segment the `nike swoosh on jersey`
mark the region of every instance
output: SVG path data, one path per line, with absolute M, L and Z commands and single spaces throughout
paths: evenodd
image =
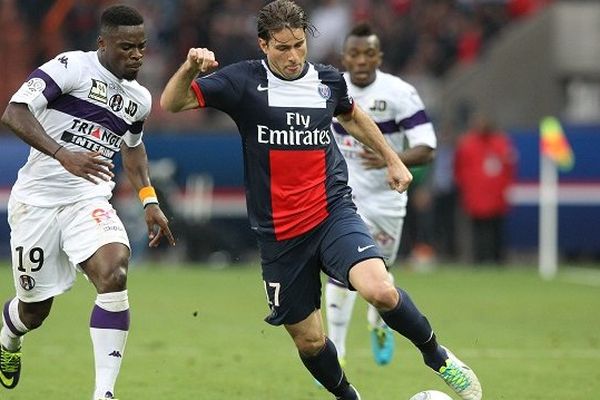
M 257 87 L 257 91 L 259 91 L 260 92 L 269 90 L 269 86 L 265 87 L 260 84 Z
M 368 245 L 363 247 L 359 246 L 358 246 L 357 250 L 360 254 L 361 253 L 370 248 L 375 247 L 375 245 Z

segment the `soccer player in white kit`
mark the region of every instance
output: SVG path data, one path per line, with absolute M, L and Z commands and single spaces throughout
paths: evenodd
M 378 70 L 383 59 L 379 39 L 367 24 L 357 25 L 348 35 L 343 46 L 342 63 L 347 70 L 344 74 L 349 93 L 360 107 L 366 111 L 377 124 L 389 143 L 408 167 L 429 163 L 433 158 L 436 145 L 436 139 L 433 127 L 425 112 L 423 103 L 414 87 L 397 77 Z M 407 194 L 391 190 L 387 184 L 384 161 L 344 131 L 340 124 L 334 121 L 333 130 L 339 147 L 348 165 L 349 184 L 353 192 L 353 199 L 360 214 L 387 260 L 387 265 L 392 265 L 396 258 L 400 242 L 403 223 L 406 212 Z M 328 332 L 330 339 L 335 343 L 340 359 L 344 361 L 346 352 L 346 337 L 357 293 L 347 289 L 337 281 L 329 279 L 325 290 Z M 388 328 L 374 308 L 369 306 L 368 321 L 374 358 L 377 364 L 384 365 L 391 361 L 394 345 L 392 330 Z
M 121 150 L 124 168 L 144 207 L 150 246 L 157 246 L 164 236 L 173 246 L 175 242 L 149 179 L 147 155 L 142 140 L 144 122 L 150 112 L 151 94 L 135 80 L 146 48 L 146 39 L 142 16 L 135 9 L 125 6 L 114 6 L 105 10 L 101 17 L 97 51 L 71 51 L 60 54 L 31 73 L 28 79 L 13 96 L 1 119 L 19 137 L 32 147 L 27 162 L 20 170 L 9 200 L 8 217 L 11 230 L 12 262 L 16 296 L 4 304 L 0 337 L 0 383 L 11 390 L 20 379 L 22 338 L 26 333 L 39 327 L 49 314 L 54 297 L 70 289 L 74 283 L 78 269 L 95 285 L 97 296 L 91 314 L 90 329 L 95 361 L 95 388 L 92 399 L 114 399 L 114 387 L 124 353 L 129 324 L 129 306 L 126 282 L 130 248 L 125 228 L 109 202 L 114 185 L 112 169 L 114 156 Z

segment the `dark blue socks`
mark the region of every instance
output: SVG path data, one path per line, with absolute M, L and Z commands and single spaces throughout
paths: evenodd
M 438 371 L 440 367 L 444 365 L 447 357 L 445 352 L 438 344 L 430 324 L 425 316 L 421 314 L 407 293 L 401 289 L 397 288 L 400 298 L 397 306 L 392 310 L 379 313 L 388 326 L 410 340 L 422 352 L 425 363 L 434 370 Z
M 324 346 L 318 354 L 310 357 L 306 357 L 300 354 L 300 357 L 303 363 L 317 381 L 321 383 L 327 390 L 339 398 L 347 398 L 353 391 L 348 382 L 337 358 L 337 352 L 333 343 L 326 337 Z

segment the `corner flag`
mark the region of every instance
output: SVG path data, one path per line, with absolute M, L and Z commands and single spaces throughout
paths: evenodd
M 539 194 L 540 198 L 539 217 L 539 273 L 545 279 L 551 279 L 556 275 L 558 268 L 558 169 L 569 171 L 574 165 L 573 151 L 564 134 L 558 119 L 549 116 L 543 118 L 540 122 L 540 187 Z
M 548 117 L 543 118 L 540 123 L 540 145 L 541 153 L 546 156 L 558 165 L 559 169 L 566 171 L 572 169 L 574 162 L 574 156 L 570 145 L 564 134 L 559 121 L 554 117 Z

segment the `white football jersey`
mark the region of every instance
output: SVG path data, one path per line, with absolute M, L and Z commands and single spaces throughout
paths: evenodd
M 148 90 L 136 82 L 117 78 L 99 62 L 96 52 L 71 51 L 60 54 L 31 73 L 28 79 L 12 97 L 10 102 L 26 104 L 49 136 L 71 151 L 98 151 L 107 159 L 113 159 L 123 142 L 130 147 L 140 145 L 143 134 L 143 124 L 151 109 L 151 96 Z M 27 162 L 19 171 L 17 180 L 10 194 L 19 202 L 41 207 L 63 205 L 86 199 L 100 196 L 110 198 L 114 185 L 114 181 L 93 183 L 70 173 L 56 160 L 32 147 Z
M 393 75 L 377 70 L 375 82 L 364 88 L 353 85 L 348 72 L 344 72 L 349 94 L 362 109 L 370 115 L 380 128 L 391 147 L 398 153 L 404 151 L 406 138 L 409 147 L 424 145 L 435 148 L 437 143 L 433 127 L 425 112 L 423 102 L 413 86 Z M 386 217 L 393 218 L 402 217 L 406 214 L 407 192 L 401 194 L 389 188 L 387 181 L 387 169 L 367 170 L 362 166 L 360 154 L 364 148 L 360 142 L 346 132 L 338 122 L 334 120 L 333 129 L 338 145 L 348 164 L 349 176 L 349 184 L 353 191 L 353 197 L 361 215 L 369 219 L 385 221 Z M 390 232 L 395 230 L 390 226 Z

